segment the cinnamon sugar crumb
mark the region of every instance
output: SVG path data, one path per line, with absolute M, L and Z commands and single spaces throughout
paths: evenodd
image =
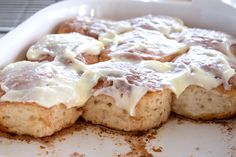
M 163 148 L 160 146 L 153 146 L 152 149 L 154 152 L 162 152 Z
M 77 153 L 79 152 L 75 152 L 69 156 L 72 157 L 85 157 L 85 155 L 83 154 Z
M 47 147 L 41 146 L 40 145 L 40 149 L 45 149 Z

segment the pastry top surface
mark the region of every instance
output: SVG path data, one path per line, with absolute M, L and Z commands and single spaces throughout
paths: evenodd
M 47 108 L 60 103 L 64 103 L 68 107 L 76 106 L 81 108 L 91 96 L 106 95 L 113 97 L 117 104 L 121 104 L 133 116 L 135 111 L 135 106 L 144 95 L 148 92 L 161 92 L 162 90 L 169 89 L 178 97 L 186 88 L 192 85 L 196 85 L 209 90 L 219 87 L 220 85 L 224 85 L 225 90 L 230 90 L 233 84 L 229 82 L 235 75 L 235 65 L 236 61 L 232 50 L 227 48 L 233 43 L 234 38 L 224 33 L 208 30 L 185 27 L 182 21 L 176 18 L 165 16 L 155 16 L 150 15 L 146 16 L 122 21 L 114 21 L 86 18 L 78 18 L 64 22 L 59 28 L 57 32 L 66 34 L 50 34 L 43 37 L 36 43 L 30 47 L 27 53 L 27 59 L 30 61 L 23 61 L 10 64 L 3 69 L 0 73 L 0 82 L 3 93 L 0 101 L 31 102 L 35 102 Z M 94 59 L 93 57 L 97 57 L 93 64 L 89 64 L 84 60 Z M 107 59 L 103 60 L 104 55 Z

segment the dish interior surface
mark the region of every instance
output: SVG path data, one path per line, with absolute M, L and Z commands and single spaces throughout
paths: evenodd
M 6 157 L 25 156 L 23 157 L 34 156 L 58 156 L 63 157 L 69 156 L 73 157 L 88 156 L 104 157 L 105 156 L 140 156 L 138 155 L 151 156 L 149 155 L 168 157 L 172 156 L 193 157 L 236 157 L 236 119 L 227 120 L 218 122 L 197 122 L 185 119 L 180 117 L 172 116 L 168 122 L 157 129 L 153 129 L 140 135 L 135 135 L 111 130 L 100 126 L 96 126 L 82 122 L 81 124 L 76 124 L 72 127 L 64 130 L 51 137 L 40 139 L 32 139 L 29 137 L 22 137 L 1 133 L 0 140 L 0 157 Z M 203 28 L 209 28 L 224 31 L 235 36 L 235 28 L 236 22 L 235 17 L 236 13 L 236 9 L 218 1 L 209 0 L 208 3 L 199 0 L 187 1 L 158 1 L 116 0 L 111 1 L 109 0 L 82 0 L 80 1 L 67 1 L 52 5 L 42 10 L 33 16 L 7 35 L 0 39 L 1 52 L 0 54 L 1 60 L 0 65 L 1 67 L 13 61 L 22 59 L 25 54 L 25 50 L 42 36 L 54 31 L 55 26 L 62 21 L 71 17 L 80 16 L 93 16 L 106 19 L 125 19 L 148 14 L 152 14 L 156 15 L 160 14 L 174 16 L 181 18 L 189 26 L 193 26 Z M 220 12 L 216 8 L 224 10 Z

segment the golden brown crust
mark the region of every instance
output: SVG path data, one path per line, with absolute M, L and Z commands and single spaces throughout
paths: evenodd
M 211 90 L 215 90 L 223 94 L 225 94 L 231 96 L 235 96 L 236 91 L 236 87 L 235 86 L 231 86 L 228 90 L 225 89 L 223 85 L 221 85 L 216 88 Z
M 201 114 L 201 116 L 192 116 L 188 115 L 190 116 L 185 116 L 185 117 L 195 120 L 209 121 L 214 120 L 223 120 L 230 119 L 236 116 L 236 112 L 232 113 L 226 112 L 225 113 L 209 114 Z
M 99 57 L 99 62 L 107 61 L 111 59 L 108 55 L 109 55 L 110 51 L 109 49 L 103 49 L 105 50 L 101 51 L 101 53 Z
M 59 25 L 56 31 L 56 33 L 61 34 L 75 32 L 77 32 L 81 34 L 86 35 L 86 29 L 87 31 L 86 25 L 82 25 L 84 24 L 80 22 L 75 19 L 70 19 L 66 21 L 65 21 L 60 24 Z
M 84 35 L 97 39 L 98 39 L 100 33 L 105 32 L 110 29 L 108 28 L 110 24 L 108 21 L 98 19 L 88 18 L 90 19 L 82 18 L 78 18 L 76 19 L 70 19 L 60 24 L 59 25 L 56 31 L 56 33 L 61 34 L 66 33 L 77 32 Z
M 233 55 L 236 56 L 236 43 L 232 44 L 230 48 Z M 235 42 L 236 42 L 236 41 L 235 40 Z
M 99 60 L 98 55 L 93 55 L 85 53 L 83 54 L 82 55 L 85 61 L 84 63 L 89 64 L 94 64 L 98 62 L 99 62 Z

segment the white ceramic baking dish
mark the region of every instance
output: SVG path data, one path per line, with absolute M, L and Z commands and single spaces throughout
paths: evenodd
M 0 67 L 23 57 L 27 48 L 43 35 L 52 32 L 57 24 L 62 21 L 71 17 L 87 15 L 108 19 L 124 19 L 149 14 L 161 14 L 175 16 L 183 19 L 186 25 L 204 28 L 209 28 L 224 31 L 236 35 L 236 11 L 234 1 L 226 0 L 222 1 L 216 0 L 145 0 L 83 0 L 75 1 L 71 0 L 58 3 L 50 6 L 40 11 L 31 17 L 12 31 L 0 39 Z M 144 148 L 155 156 L 170 157 L 236 157 L 236 120 L 230 120 L 219 123 L 199 123 L 172 117 L 171 120 L 157 130 L 157 135 L 147 141 L 146 137 L 143 137 L 140 144 L 144 141 Z M 105 157 L 116 156 L 130 152 L 130 146 L 135 147 L 127 143 L 127 137 L 120 134 L 112 134 L 105 132 L 101 133 L 99 128 L 90 126 L 78 131 L 74 131 L 73 134 L 66 134 L 56 138 L 48 144 L 42 143 L 36 140 L 30 142 L 10 139 L 4 137 L 0 137 L 0 157 L 11 157 L 20 156 L 24 157 L 39 156 L 53 156 L 57 157 L 72 156 L 76 157 L 82 154 L 86 156 Z

